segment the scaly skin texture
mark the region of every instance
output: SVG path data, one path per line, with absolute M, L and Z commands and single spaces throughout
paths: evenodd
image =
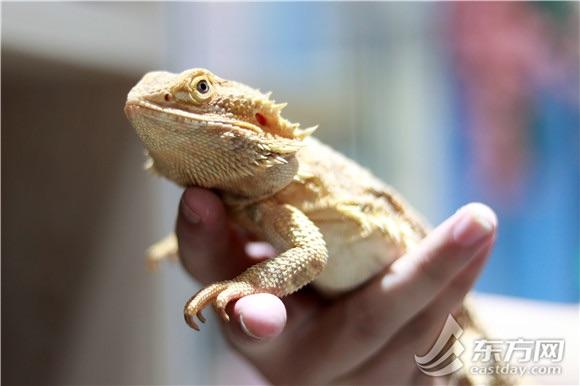
M 311 137 L 315 128 L 303 129 L 280 115 L 285 104 L 277 104 L 267 95 L 240 83 L 222 79 L 204 69 L 191 69 L 179 74 L 153 72 L 146 74 L 128 95 L 125 112 L 147 149 L 150 158 L 147 163 L 148 169 L 183 186 L 194 185 L 214 189 L 220 193 L 232 219 L 246 229 L 271 243 L 279 252 L 278 256 L 253 266 L 235 278 L 207 286 L 188 301 L 184 310 L 186 320 L 192 328 L 198 329 L 194 316 L 204 321 L 201 310 L 212 303 L 224 319 L 229 320 L 224 308 L 229 302 L 252 293 L 266 292 L 283 297 L 310 283 L 323 293 L 334 295 L 349 291 L 365 282 L 419 242 L 427 234 L 427 225 L 401 197 L 359 165 Z M 154 263 L 165 256 L 177 253 L 177 243 L 173 235 L 150 249 L 150 262 Z M 464 329 L 471 323 L 465 311 Z M 490 383 L 502 384 L 498 379 Z

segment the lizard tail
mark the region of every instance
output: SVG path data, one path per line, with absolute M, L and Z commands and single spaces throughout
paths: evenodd
M 187 324 L 196 331 L 200 330 L 194 319 L 195 315 L 204 324 L 206 320 L 202 313 L 202 309 L 214 301 L 218 294 L 222 292 L 229 284 L 229 282 L 221 282 L 209 286 L 199 291 L 187 301 L 184 307 L 184 317 Z

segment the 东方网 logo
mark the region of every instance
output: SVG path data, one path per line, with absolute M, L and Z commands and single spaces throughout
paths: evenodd
M 459 338 L 464 331 L 451 314 L 449 315 L 442 330 L 435 343 L 431 348 L 428 353 L 422 356 L 415 355 L 415 360 L 420 370 L 424 373 L 431 376 L 443 376 L 448 375 L 462 368 L 463 364 L 459 358 L 464 349 L 463 345 L 459 342 Z

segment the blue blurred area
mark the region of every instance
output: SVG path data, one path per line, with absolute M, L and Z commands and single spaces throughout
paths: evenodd
M 453 141 L 453 207 L 472 200 L 486 202 L 498 212 L 500 229 L 495 251 L 476 287 L 482 291 L 556 302 L 579 302 L 579 196 L 579 140 L 580 124 L 577 51 L 578 9 L 572 6 L 512 3 L 500 5 L 458 5 L 455 14 L 455 59 L 451 68 L 455 85 L 452 100 L 455 112 Z M 479 25 L 486 27 L 486 34 L 482 36 Z M 567 46 L 571 41 L 576 41 L 576 47 Z
M 578 173 L 579 135 L 579 115 L 578 108 L 562 102 L 547 90 L 538 90 L 535 100 L 531 153 L 533 157 L 531 169 L 521 200 L 511 206 L 498 200 L 477 185 L 470 184 L 467 168 L 469 161 L 465 137 L 458 133 L 453 139 L 455 159 L 452 169 L 457 177 L 454 181 L 453 208 L 469 201 L 482 201 L 493 207 L 497 212 L 500 222 L 499 234 L 494 252 L 477 285 L 476 289 L 486 292 L 557 302 L 579 302 L 579 223 L 578 219 L 580 194 Z M 459 102 L 465 102 L 458 90 L 458 126 L 467 120 L 466 108 Z

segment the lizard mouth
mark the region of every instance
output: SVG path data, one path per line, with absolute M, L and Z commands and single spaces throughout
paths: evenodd
M 244 130 L 250 131 L 259 134 L 263 134 L 263 130 L 259 127 L 248 122 L 225 118 L 220 116 L 213 115 L 199 114 L 168 106 L 161 106 L 145 100 L 127 100 L 124 110 L 127 117 L 131 120 L 137 119 L 143 117 L 163 123 L 176 124 L 176 127 L 182 126 L 212 128 L 220 128 Z

